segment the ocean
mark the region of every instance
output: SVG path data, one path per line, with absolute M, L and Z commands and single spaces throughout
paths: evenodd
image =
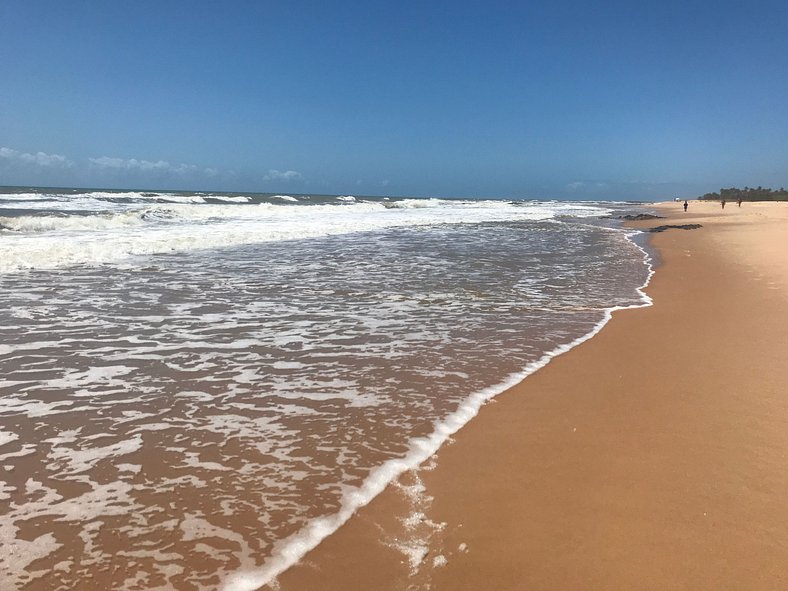
M 651 277 L 651 260 L 638 233 L 623 228 L 615 216 L 644 209 L 633 203 L 121 191 L 4 188 L 0 198 L 0 589 L 255 589 L 301 557 L 398 476 L 424 462 L 490 399 L 560 354 L 599 331 L 615 309 L 649 305 L 641 289 Z

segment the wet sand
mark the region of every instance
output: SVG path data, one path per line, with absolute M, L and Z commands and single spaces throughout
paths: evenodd
M 600 334 L 554 361 L 486 406 L 434 459 L 434 465 L 405 475 L 278 580 L 281 590 L 420 589 L 442 590 L 685 589 L 777 590 L 788 586 L 788 203 L 728 205 L 692 202 L 686 214 L 677 202 L 658 206 L 667 219 L 636 223 L 637 227 L 701 223 L 697 230 L 671 229 L 652 237 L 662 262 L 646 292 L 654 299 L 653 307 L 617 312 Z

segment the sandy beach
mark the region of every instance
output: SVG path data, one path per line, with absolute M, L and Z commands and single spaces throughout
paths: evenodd
M 278 579 L 277 588 L 288 590 L 438 590 L 689 589 L 774 590 L 788 588 L 788 313 L 788 203 L 729 203 L 724 211 L 717 202 L 691 202 L 686 214 L 678 202 L 657 206 L 666 219 L 635 223 L 643 229 L 664 224 L 702 224 L 695 230 L 669 229 L 651 238 L 661 262 L 646 292 L 655 301 L 652 307 L 617 312 L 603 331 L 488 403 L 429 464 L 404 476 Z

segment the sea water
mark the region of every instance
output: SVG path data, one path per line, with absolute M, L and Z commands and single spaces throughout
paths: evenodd
M 425 199 L 335 196 L 5 189 L 0 200 L 0 589 L 57 589 L 256 588 L 300 557 L 404 471 L 424 461 L 488 399 L 596 331 L 615 309 L 648 303 L 640 289 L 651 275 L 648 258 L 630 232 L 603 218 L 632 205 L 597 202 Z

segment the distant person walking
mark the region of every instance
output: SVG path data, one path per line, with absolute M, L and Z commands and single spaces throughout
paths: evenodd
M 688 202 L 689 201 L 685 200 L 683 206 L 685 212 L 687 212 L 688 206 Z
M 742 203 L 742 199 L 740 196 L 737 201 L 737 204 L 740 209 Z
M 721 200 L 721 206 L 723 210 L 725 207 L 726 202 L 723 198 L 723 200 Z

